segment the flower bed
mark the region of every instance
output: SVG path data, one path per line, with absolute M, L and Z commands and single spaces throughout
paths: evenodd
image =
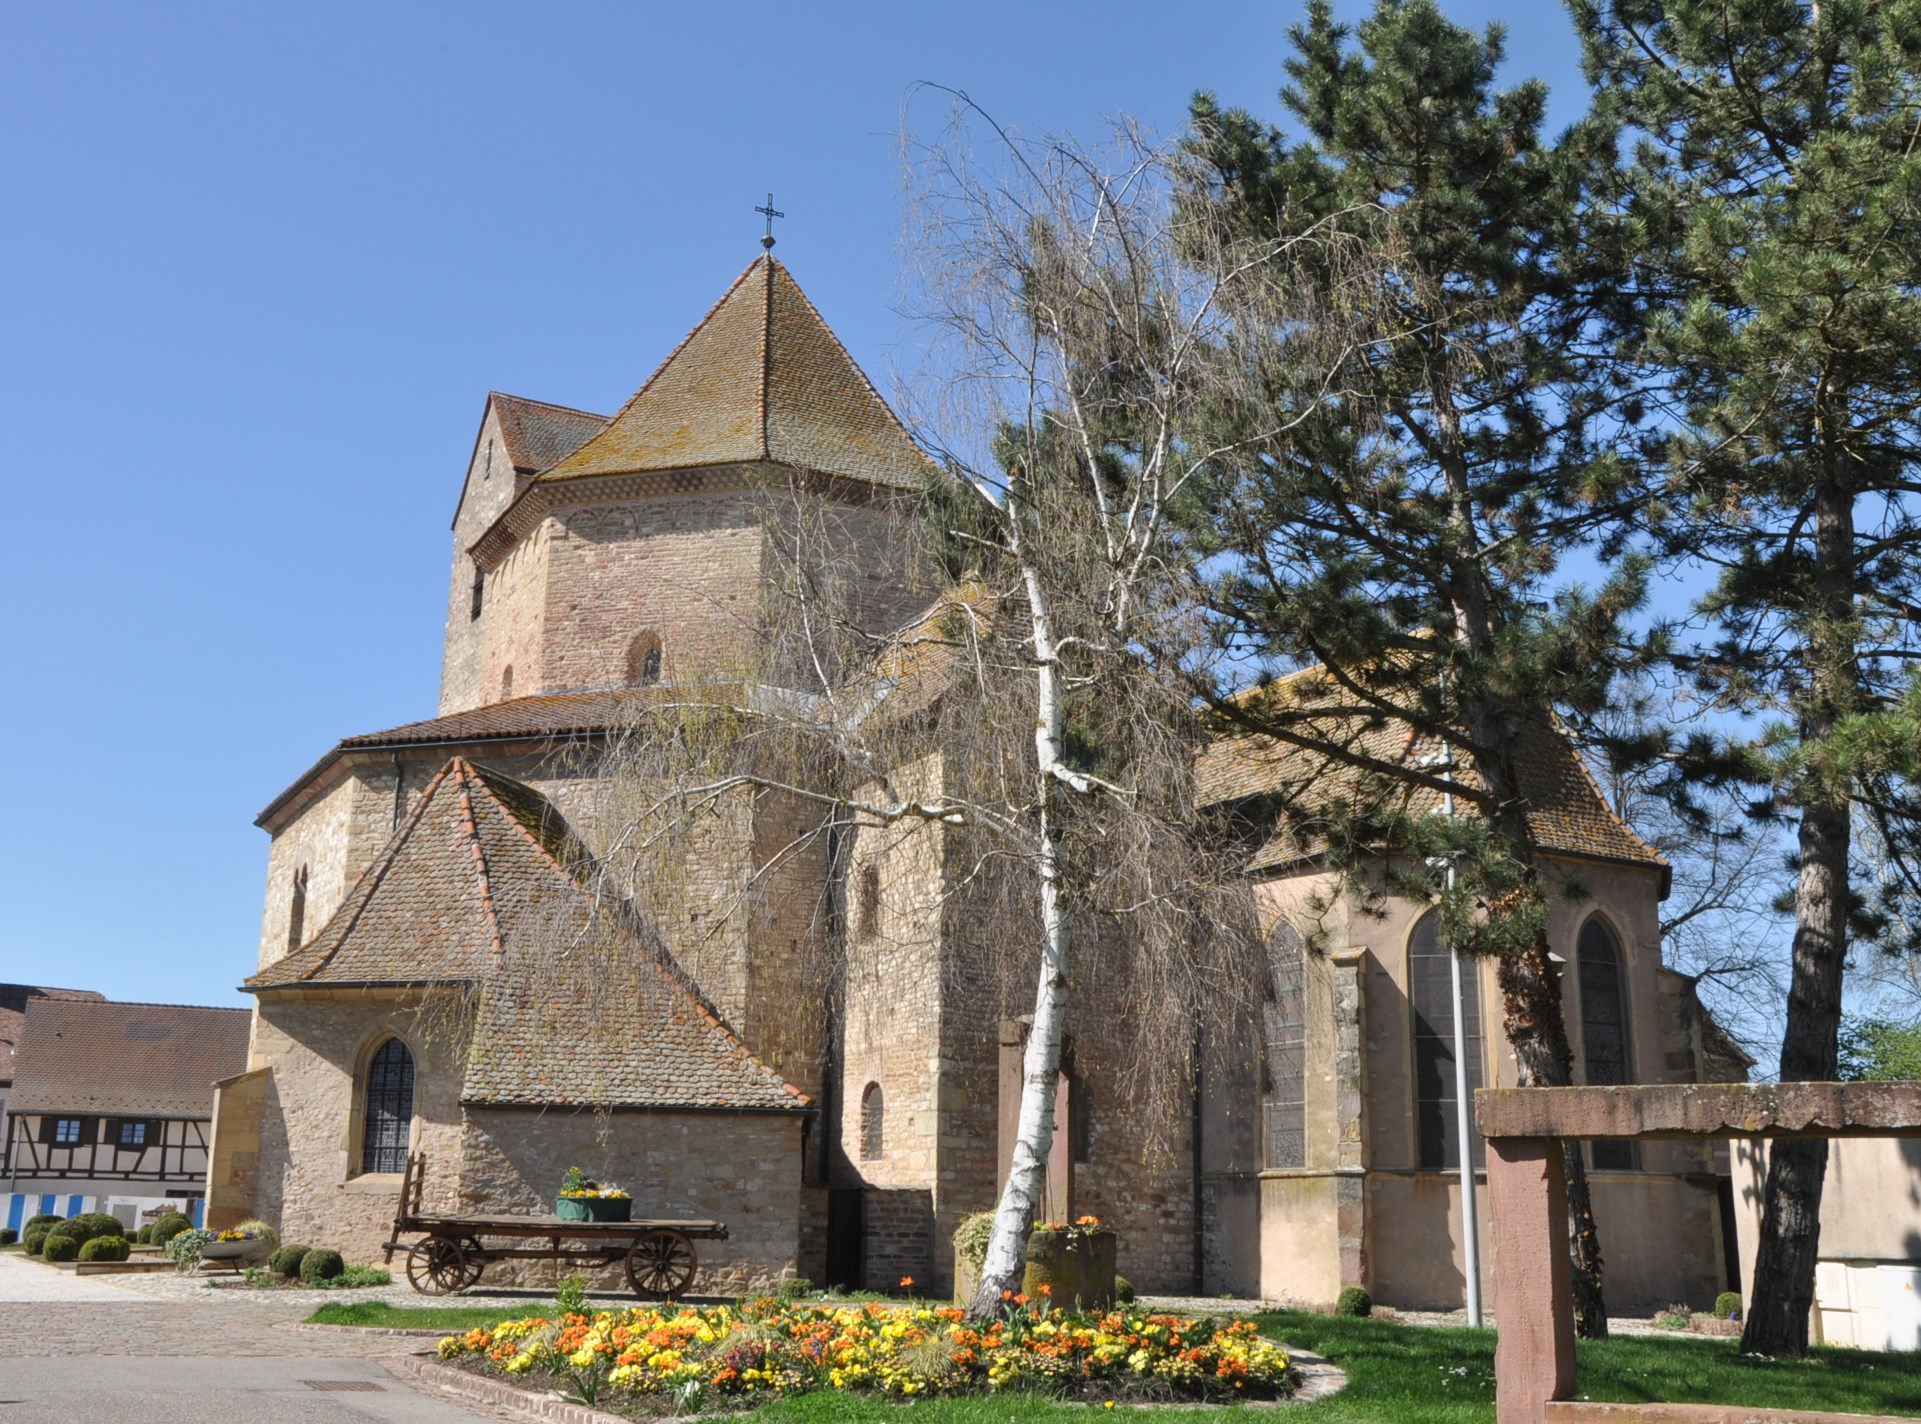
M 439 1358 L 483 1373 L 540 1379 L 587 1403 L 643 1415 L 756 1404 L 770 1397 L 830 1390 L 895 1396 L 976 1395 L 1025 1390 L 1074 1399 L 1131 1401 L 1274 1399 L 1289 1395 L 1298 1378 L 1284 1349 L 1258 1337 L 1253 1322 L 1127 1312 L 1071 1313 L 1011 1300 L 999 1318 L 970 1321 L 959 1308 L 871 1304 L 836 1308 L 792 1305 L 766 1298 L 737 1307 L 664 1307 L 516 1320 L 441 1340 Z

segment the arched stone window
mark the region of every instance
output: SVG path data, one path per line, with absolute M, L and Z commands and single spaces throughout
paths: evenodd
M 1431 910 L 1418 921 L 1409 939 L 1408 986 L 1413 1023 L 1418 1166 L 1424 1170 L 1455 1170 L 1461 1163 L 1456 1088 L 1456 1047 L 1454 1031 L 1451 954 L 1440 938 L 1440 911 Z M 1468 1089 L 1470 1093 L 1482 1086 L 1483 1050 L 1479 978 L 1471 961 L 1462 963 L 1463 1023 Z M 1477 1169 L 1485 1159 L 1480 1137 L 1473 1134 L 1472 1161 Z
M 288 927 L 287 946 L 289 952 L 298 949 L 302 942 L 309 878 L 309 867 L 304 861 L 295 868 L 292 881 Z
M 412 1054 L 398 1038 L 389 1038 L 376 1050 L 368 1064 L 364 1092 L 363 1149 L 361 1167 L 362 1173 L 399 1173 L 404 1170 L 410 1146 L 414 1103 L 415 1069 Z
M 471 587 L 470 600 L 470 620 L 477 620 L 483 613 L 485 589 L 485 571 L 479 565 L 475 565 Z
M 870 1082 L 862 1093 L 860 1124 L 861 1135 L 860 1154 L 862 1160 L 878 1160 L 884 1156 L 884 1096 L 881 1086 L 876 1082 Z
M 626 680 L 629 685 L 641 686 L 657 684 L 660 680 L 662 669 L 662 645 L 658 634 L 651 630 L 644 630 L 635 635 L 629 646 L 627 657 Z
M 1262 1120 L 1265 1168 L 1272 1170 L 1305 1168 L 1305 1151 L 1305 965 L 1302 942 L 1292 927 L 1282 923 L 1268 936 L 1266 972 L 1262 998 Z
M 514 671 L 511 664 L 504 668 L 501 675 L 500 690 L 500 697 L 503 701 L 511 698 L 513 694 Z
M 1592 915 L 1581 928 L 1577 949 L 1583 1048 L 1587 1084 L 1596 1086 L 1623 1085 L 1634 1081 L 1628 1027 L 1624 963 L 1618 939 L 1602 915 Z M 1619 1141 L 1597 1141 L 1592 1144 L 1592 1164 L 1599 1170 L 1632 1170 L 1636 1165 L 1635 1143 Z

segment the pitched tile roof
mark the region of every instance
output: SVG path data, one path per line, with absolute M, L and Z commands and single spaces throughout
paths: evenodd
M 1204 751 L 1197 767 L 1199 801 L 1209 805 L 1269 796 L 1308 813 L 1335 807 L 1439 815 L 1443 804 L 1439 791 L 1407 784 L 1258 735 L 1235 733 L 1221 736 Z M 1541 848 L 1550 854 L 1646 865 L 1667 872 L 1667 862 L 1612 810 L 1575 748 L 1556 723 L 1531 723 L 1520 737 L 1517 760 L 1531 828 Z M 1342 711 L 1303 729 L 1378 763 L 1413 766 L 1443 753 L 1443 744 L 1392 718 L 1367 718 Z M 1322 848 L 1308 831 L 1280 824 L 1254 854 L 1249 869 L 1269 869 L 1313 855 Z M 1292 699 L 1308 710 L 1318 682 L 1314 668 L 1263 688 L 1258 695 Z M 1467 785 L 1478 785 L 1470 769 L 1455 773 Z
M 15 1052 L 20 1041 L 26 1005 L 35 998 L 78 1000 L 102 1002 L 106 996 L 95 991 L 63 989 L 15 984 L 0 984 L 0 1084 L 12 1081 Z
M 608 424 L 607 416 L 493 391 L 488 397 L 496 412 L 508 456 L 518 473 L 535 474 L 557 463 Z
M 537 479 L 540 485 L 588 476 L 686 469 L 709 465 L 772 461 L 882 485 L 918 489 L 931 464 L 786 270 L 769 255 L 756 260 L 607 425 Z
M 251 1016 L 245 1009 L 42 998 L 27 1002 L 10 1110 L 20 1112 L 61 1112 L 210 1119 L 215 1081 L 246 1070 Z
M 245 981 L 255 991 L 316 986 L 463 983 L 479 987 L 479 1004 L 463 1101 L 493 1103 L 793 1110 L 808 1101 L 752 1056 L 660 949 L 569 873 L 582 859 L 563 817 L 533 789 L 456 756 L 431 782 L 400 829 L 313 941 Z
M 522 697 L 344 739 L 337 748 L 351 750 L 409 744 L 559 736 L 599 731 L 629 724 L 648 701 L 663 695 L 661 685 Z

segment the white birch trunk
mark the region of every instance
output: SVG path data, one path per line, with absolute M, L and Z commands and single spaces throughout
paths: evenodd
M 1043 1196 L 1055 1128 L 1054 1113 L 1067 1009 L 1069 934 L 1061 896 L 1063 870 L 1058 820 L 1053 811 L 1061 786 L 1064 712 L 1060 668 L 1046 600 L 1037 571 L 1022 557 L 1021 516 L 1017 492 L 1008 502 L 1009 544 L 1019 563 L 1031 617 L 1031 635 L 1036 661 L 1035 752 L 1041 810 L 1035 856 L 1039 885 L 1043 943 L 1032 1025 L 1024 1055 L 1020 1107 L 1009 1175 L 998 1204 L 994 1227 L 970 1309 L 974 1315 L 989 1315 L 1000 1307 L 1004 1291 L 1021 1291 L 1027 1239 Z

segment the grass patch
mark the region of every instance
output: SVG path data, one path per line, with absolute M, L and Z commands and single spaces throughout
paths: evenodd
M 552 1316 L 552 1304 L 532 1303 L 499 1307 L 397 1307 L 377 1300 L 352 1303 L 330 1303 L 320 1306 L 308 1319 L 308 1323 L 400 1329 L 428 1329 L 461 1332 L 477 1327 L 490 1328 L 505 1321 L 540 1315 Z
M 1804 1360 L 1766 1360 L 1739 1356 L 1734 1339 L 1679 1337 L 1618 1337 L 1604 1342 L 1579 1342 L 1577 1398 L 1616 1402 L 1720 1403 L 1764 1407 L 1921 1416 L 1921 1354 L 1890 1354 L 1821 1348 Z M 1331 1398 L 1291 1412 L 1318 1421 L 1390 1424 L 1409 1419 L 1444 1424 L 1492 1424 L 1494 1331 L 1401 1325 L 1389 1322 L 1286 1313 L 1260 1317 L 1265 1334 L 1325 1356 L 1349 1372 L 1349 1387 Z

